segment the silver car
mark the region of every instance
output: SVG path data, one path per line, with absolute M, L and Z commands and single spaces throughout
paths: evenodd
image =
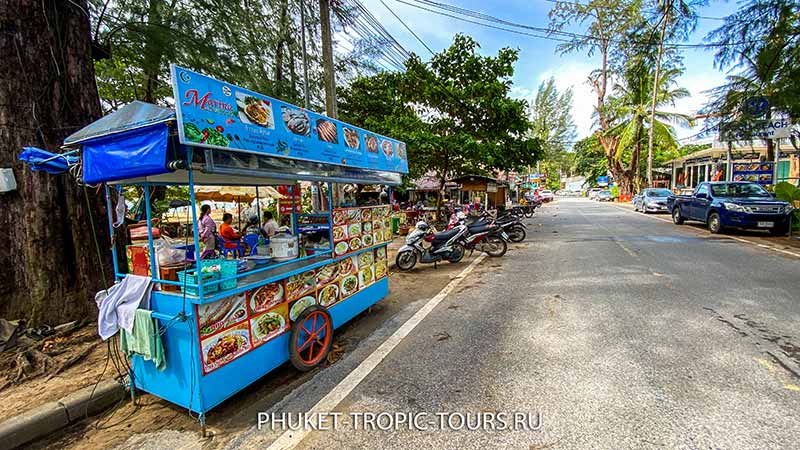
M 647 188 L 638 193 L 632 200 L 634 210 L 644 212 L 642 213 L 659 212 L 668 212 L 667 207 L 667 197 L 674 194 L 669 189 L 659 188 Z

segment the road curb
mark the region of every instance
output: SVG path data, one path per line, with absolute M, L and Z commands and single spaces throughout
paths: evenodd
M 125 388 L 119 383 L 113 380 L 107 380 L 98 384 L 96 388 L 92 385 L 72 393 L 56 401 L 47 403 L 32 410 L 27 411 L 0 424 L 0 450 L 10 450 L 24 445 L 34 440 L 38 439 L 86 417 L 97 413 L 107 408 L 125 396 Z

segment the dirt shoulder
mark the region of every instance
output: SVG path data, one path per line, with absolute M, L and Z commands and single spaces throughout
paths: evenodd
M 263 411 L 297 387 L 310 379 L 320 370 L 324 370 L 354 348 L 387 321 L 413 302 L 432 297 L 468 264 L 472 258 L 465 258 L 461 264 L 440 264 L 436 269 L 431 265 L 422 265 L 407 273 L 390 271 L 390 295 L 337 330 L 332 351 L 326 366 L 307 373 L 300 373 L 287 363 L 283 365 L 220 405 L 208 414 L 208 426 L 213 436 L 206 440 L 206 448 L 215 448 L 239 432 L 252 426 L 259 411 Z M 136 434 L 163 430 L 170 433 L 197 433 L 199 428 L 196 418 L 191 416 L 186 410 L 149 395 L 142 394 L 133 405 L 128 399 L 117 407 L 98 417 L 93 417 L 73 425 L 60 434 L 33 444 L 29 448 L 90 449 L 101 449 L 119 446 Z M 104 352 L 97 349 L 95 359 L 85 361 L 93 368 L 80 366 L 96 376 L 98 366 L 102 370 Z M 390 246 L 389 257 L 393 260 L 399 242 Z M 64 390 L 54 396 L 59 397 L 69 392 Z
M 33 346 L 23 351 L 16 347 L 0 353 L 0 394 L 4 400 L 0 404 L 0 422 L 48 402 L 55 401 L 79 389 L 96 384 L 99 380 L 116 378 L 118 374 L 108 356 L 108 344 L 100 340 L 94 323 L 89 323 L 66 335 L 45 338 Z

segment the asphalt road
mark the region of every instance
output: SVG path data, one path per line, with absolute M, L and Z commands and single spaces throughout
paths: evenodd
M 721 237 L 714 237 L 695 227 L 677 226 L 611 205 L 566 198 L 541 209 L 529 223 L 529 238 L 500 259 L 487 259 L 415 327 L 334 410 L 343 414 L 337 430 L 311 432 L 296 448 L 303 449 L 648 449 L 786 449 L 800 446 L 800 259 Z M 382 327 L 343 360 L 315 376 L 267 412 L 276 413 L 304 413 L 333 388 L 420 307 L 414 303 Z M 394 422 L 395 431 L 353 429 L 353 413 L 427 413 L 417 424 L 428 427 L 425 432 Z M 267 449 L 280 432 L 254 426 L 226 439 L 228 448 Z M 510 414 L 527 413 L 529 429 L 498 431 L 475 421 L 476 414 Z M 477 430 L 460 429 L 460 414 L 471 417 Z M 446 413 L 450 423 L 440 428 L 438 413 Z

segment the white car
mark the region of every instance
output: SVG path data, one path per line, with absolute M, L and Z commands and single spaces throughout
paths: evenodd
M 553 200 L 554 199 L 554 195 L 552 191 L 550 190 L 542 190 L 540 193 L 543 202 L 549 202 Z
M 593 188 L 589 190 L 588 194 L 588 198 L 593 200 L 597 197 L 599 193 L 603 191 L 605 189 L 599 188 Z

